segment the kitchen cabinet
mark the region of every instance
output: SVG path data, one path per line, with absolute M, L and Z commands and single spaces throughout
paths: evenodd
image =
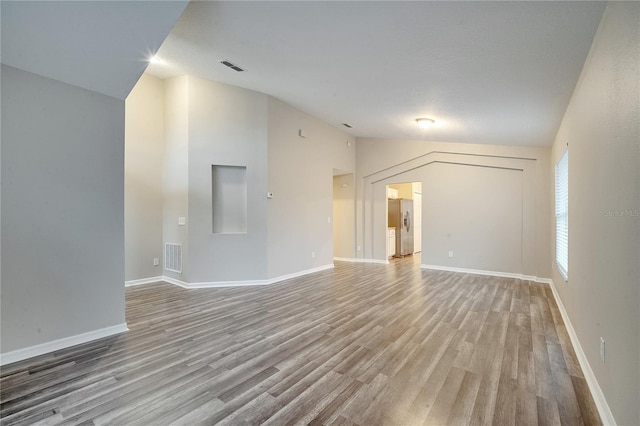
M 387 230 L 387 243 L 386 248 L 387 258 L 393 257 L 396 253 L 396 228 L 394 227 L 389 227 Z

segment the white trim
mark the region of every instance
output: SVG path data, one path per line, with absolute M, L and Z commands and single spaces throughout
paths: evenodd
M 334 268 L 334 263 L 329 264 L 313 268 L 297 272 L 269 279 L 266 281 L 269 281 L 268 284 L 271 284 L 298 277 L 313 273 L 319 272 L 330 269 Z
M 268 279 L 258 280 L 230 281 L 202 282 L 189 283 L 166 276 L 162 277 L 160 281 L 164 281 L 171 284 L 177 285 L 186 289 L 211 288 L 224 287 L 257 286 L 268 285 L 305 275 L 334 268 L 333 262 L 330 264 L 321 266 Z
M 245 281 L 226 281 L 206 282 L 186 283 L 186 288 L 191 289 L 205 288 L 228 287 L 253 286 L 259 286 L 268 285 L 272 283 L 267 280 L 247 280 Z
M 615 426 L 616 422 L 585 354 L 572 324 L 557 291 L 555 284 L 552 279 L 511 273 L 450 267 L 446 266 L 439 266 L 422 264 L 420 268 L 446 271 L 467 273 L 503 277 L 516 278 L 549 284 L 571 341 L 580 365 L 602 421 L 604 425 L 611 425 Z
M 352 262 L 357 263 L 365 263 L 384 264 L 390 264 L 389 260 L 372 259 L 358 258 L 350 258 L 334 257 L 333 259 L 336 261 Z
M 152 277 L 134 280 L 125 281 L 125 287 L 129 287 L 134 286 L 141 285 L 158 282 L 164 280 L 164 276 L 155 276 L 157 277 Z
M 359 259 L 355 258 L 336 257 L 333 257 L 334 262 L 335 261 L 352 262 L 359 262 Z
M 162 281 L 175 285 L 179 286 L 186 289 L 190 289 L 189 284 L 183 281 L 166 276 L 162 276 Z
M 550 283 L 552 279 L 515 273 L 504 272 L 463 268 L 443 266 L 420 264 L 422 269 L 426 269 L 446 271 L 481 275 L 501 277 L 518 279 L 537 282 L 540 283 Z
M 128 331 L 127 324 L 123 323 L 117 325 L 108 327 L 59 339 L 25 348 L 12 351 L 6 353 L 0 354 L 0 365 L 6 365 L 41 355 L 89 342 Z
M 604 425 L 616 425 L 616 422 L 606 400 L 593 371 L 583 350 L 579 340 L 560 297 L 554 282 L 550 278 L 549 282 L 552 292 L 573 346 L 580 365 L 597 408 L 602 421 Z

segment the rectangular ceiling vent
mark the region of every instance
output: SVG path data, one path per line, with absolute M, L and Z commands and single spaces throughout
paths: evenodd
M 245 70 L 226 60 L 224 60 L 220 62 L 222 63 L 222 64 L 238 72 L 242 72 Z
M 165 243 L 165 255 L 164 268 L 165 270 L 180 273 L 182 273 L 182 245 L 173 243 Z

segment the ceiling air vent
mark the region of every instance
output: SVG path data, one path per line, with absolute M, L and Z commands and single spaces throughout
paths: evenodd
M 221 61 L 222 64 L 238 72 L 243 72 L 244 70 L 236 65 L 226 60 Z
M 353 128 L 353 126 L 347 123 L 342 123 L 343 126 L 347 128 L 351 128 L 349 129 Z

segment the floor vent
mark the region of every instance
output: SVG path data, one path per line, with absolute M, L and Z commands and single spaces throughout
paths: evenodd
M 174 271 L 172 272 L 182 273 L 182 245 L 173 243 L 165 243 L 165 250 L 164 269 L 168 271 Z

